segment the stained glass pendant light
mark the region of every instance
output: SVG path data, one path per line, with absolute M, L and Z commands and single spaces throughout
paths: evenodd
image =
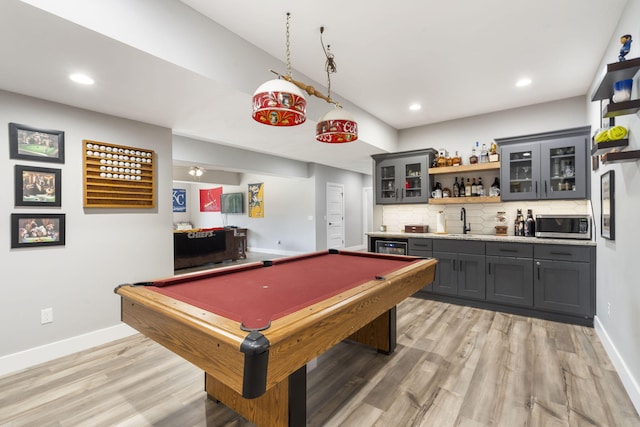
M 287 80 L 291 80 L 290 41 L 289 43 L 290 27 L 290 13 L 287 13 L 286 28 L 286 39 L 287 81 L 281 78 L 270 80 L 258 87 L 253 96 L 253 119 L 260 123 L 273 126 L 293 126 L 301 124 L 306 121 L 306 100 L 301 90 L 294 84 Z

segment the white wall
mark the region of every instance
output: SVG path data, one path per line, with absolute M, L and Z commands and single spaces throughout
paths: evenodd
M 116 285 L 173 274 L 171 182 L 171 130 L 104 115 L 6 92 L 0 91 L 0 118 L 3 152 L 0 156 L 0 200 L 4 200 L 0 209 L 5 224 L 0 229 L 0 249 L 3 273 L 0 315 L 0 375 L 30 362 L 20 352 L 93 333 L 120 325 L 119 299 L 113 292 Z M 156 152 L 157 205 L 156 209 L 84 209 L 83 202 L 82 139 L 88 139 L 150 149 Z M 65 131 L 65 164 L 56 164 L 9 159 L 8 140 L 8 122 L 15 122 L 41 128 Z M 58 208 L 14 208 L 14 168 L 15 164 L 59 168 L 62 172 L 62 206 Z M 9 219 L 11 213 L 32 213 L 66 213 L 66 246 L 11 249 Z M 53 323 L 40 325 L 40 309 L 53 308 Z M 57 354 L 53 348 L 47 348 L 48 357 Z
M 638 227 L 638 213 L 640 209 L 640 160 L 626 163 L 613 163 L 600 166 L 599 170 L 592 173 L 592 197 L 597 219 L 601 216 L 600 191 L 600 176 L 608 171 L 615 171 L 615 216 L 616 230 L 615 242 L 600 237 L 601 227 L 597 220 L 597 312 L 596 327 L 636 407 L 640 412 L 640 334 L 637 329 L 640 324 L 640 282 L 635 264 L 638 260 L 638 250 L 640 246 L 640 227 Z M 640 2 L 629 1 L 617 29 L 612 35 L 608 50 L 604 53 L 601 68 L 595 78 L 589 95 L 599 82 L 606 64 L 616 62 L 620 47 L 619 38 L 622 34 L 632 33 L 635 41 L 627 58 L 640 58 L 640 48 L 637 39 L 640 17 Z M 616 124 L 623 125 L 630 130 L 628 150 L 640 150 L 640 120 L 638 114 L 616 117 Z M 596 129 L 600 124 L 600 102 L 590 103 L 590 94 L 587 103 L 591 125 Z M 636 74 L 634 85 L 636 95 L 640 80 Z

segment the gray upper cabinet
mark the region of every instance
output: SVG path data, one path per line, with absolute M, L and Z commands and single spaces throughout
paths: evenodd
M 495 139 L 501 148 L 501 197 L 503 201 L 516 200 L 535 200 L 584 199 L 588 198 L 589 176 L 587 166 L 588 159 L 587 152 L 590 130 L 588 126 L 558 131 L 511 138 Z
M 430 193 L 428 174 L 428 166 L 436 151 L 432 149 L 377 155 L 372 156 L 375 162 L 375 171 L 374 178 L 376 198 L 376 204 L 394 204 L 427 203 Z

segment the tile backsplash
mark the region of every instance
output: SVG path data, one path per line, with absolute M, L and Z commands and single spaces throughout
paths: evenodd
M 471 225 L 471 234 L 495 235 L 495 229 L 497 212 L 502 211 L 506 213 L 508 234 L 513 235 L 515 217 L 518 209 L 522 209 L 525 216 L 528 209 L 532 209 L 534 217 L 538 214 L 588 214 L 593 216 L 590 201 L 586 200 L 575 200 L 557 201 L 525 201 L 479 204 L 465 204 L 431 205 L 427 204 L 405 205 L 393 205 L 383 206 L 382 224 L 386 225 L 389 232 L 397 232 L 404 231 L 405 225 L 420 224 L 428 224 L 430 233 L 436 231 L 436 218 L 439 211 L 444 211 L 448 233 L 462 233 L 461 208 L 464 207 L 466 211 L 467 223 Z

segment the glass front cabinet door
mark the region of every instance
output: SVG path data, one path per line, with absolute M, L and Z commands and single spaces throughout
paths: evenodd
M 563 131 L 553 132 L 509 139 L 500 140 L 502 160 L 501 167 L 501 197 L 503 201 L 514 200 L 524 200 L 583 199 L 587 198 L 588 175 L 587 170 L 587 147 L 590 130 L 589 126 Z
M 429 197 L 428 180 L 428 166 L 431 150 L 421 150 L 417 152 L 396 153 L 389 155 L 374 155 L 375 165 L 376 204 L 383 204 L 427 203 Z

